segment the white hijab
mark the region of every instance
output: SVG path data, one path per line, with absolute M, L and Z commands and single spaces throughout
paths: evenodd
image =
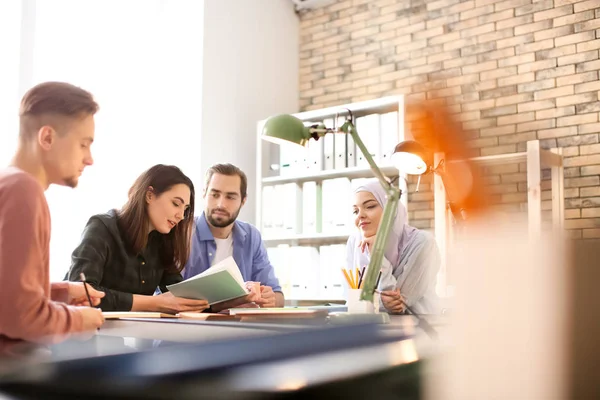
M 398 201 L 398 204 L 391 230 L 388 236 L 388 244 L 384 253 L 386 258 L 394 267 L 399 265 L 401 256 L 406 247 L 414 235 L 417 231 L 417 229 L 408 225 L 407 222 L 408 218 L 406 209 L 402 203 Z M 365 191 L 371 193 L 383 209 L 388 201 L 386 193 L 377 179 L 373 179 L 357 187 L 354 191 L 356 193 Z M 355 234 L 356 238 L 355 243 L 358 243 L 362 238 L 362 233 L 359 231 Z

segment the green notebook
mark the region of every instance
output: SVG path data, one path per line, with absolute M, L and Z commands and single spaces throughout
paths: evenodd
M 245 296 L 249 293 L 245 288 L 244 280 L 238 267 L 233 258 L 230 256 L 202 273 L 179 283 L 167 286 L 167 287 L 174 296 L 192 299 L 206 299 L 210 305 Z

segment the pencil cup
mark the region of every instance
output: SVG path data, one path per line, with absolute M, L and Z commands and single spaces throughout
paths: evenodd
M 373 293 L 373 302 L 371 302 L 360 300 L 360 295 L 363 289 L 348 289 L 347 294 L 347 299 L 346 304 L 348 309 L 348 313 L 353 314 L 378 314 L 379 312 L 380 295 L 377 293 Z

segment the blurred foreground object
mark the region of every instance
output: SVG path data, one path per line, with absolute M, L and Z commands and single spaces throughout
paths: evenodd
M 426 398 L 454 400 L 499 399 L 577 399 L 600 398 L 598 380 L 592 375 L 599 370 L 600 354 L 597 338 L 600 333 L 600 296 L 592 288 L 600 279 L 600 251 L 598 245 L 568 241 L 561 230 L 530 235 L 526 218 L 516 221 L 492 210 L 492 203 L 478 167 L 467 159 L 472 155 L 466 141 L 467 135 L 445 107 L 431 103 L 419 103 L 406 106 L 407 129 L 415 140 L 399 144 L 396 149 L 396 161 L 401 172 L 418 174 L 434 172 L 442 178 L 453 215 L 462 221 L 460 230 L 456 232 L 448 263 L 455 276 L 455 295 L 451 326 L 440 355 L 430 364 L 426 376 Z M 447 162 L 441 163 L 433 158 L 434 153 L 443 153 Z

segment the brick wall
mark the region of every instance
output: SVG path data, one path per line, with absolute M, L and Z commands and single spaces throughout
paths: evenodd
M 574 237 L 591 238 L 600 237 L 600 103 L 599 98 L 600 0 L 469 0 L 340 0 L 332 5 L 300 14 L 300 103 L 303 111 L 396 94 L 405 94 L 408 99 L 443 99 L 457 115 L 471 138 L 470 143 L 476 154 L 487 155 L 524 151 L 527 140 L 540 139 L 544 148 L 562 147 L 565 155 L 565 208 L 566 226 Z M 498 203 L 521 210 L 526 209 L 526 165 L 507 165 L 488 169 L 489 182 L 497 195 Z M 411 223 L 423 228 L 432 228 L 432 201 L 431 184 L 428 180 L 418 193 L 409 194 Z M 550 193 L 545 191 L 544 209 L 550 209 Z

